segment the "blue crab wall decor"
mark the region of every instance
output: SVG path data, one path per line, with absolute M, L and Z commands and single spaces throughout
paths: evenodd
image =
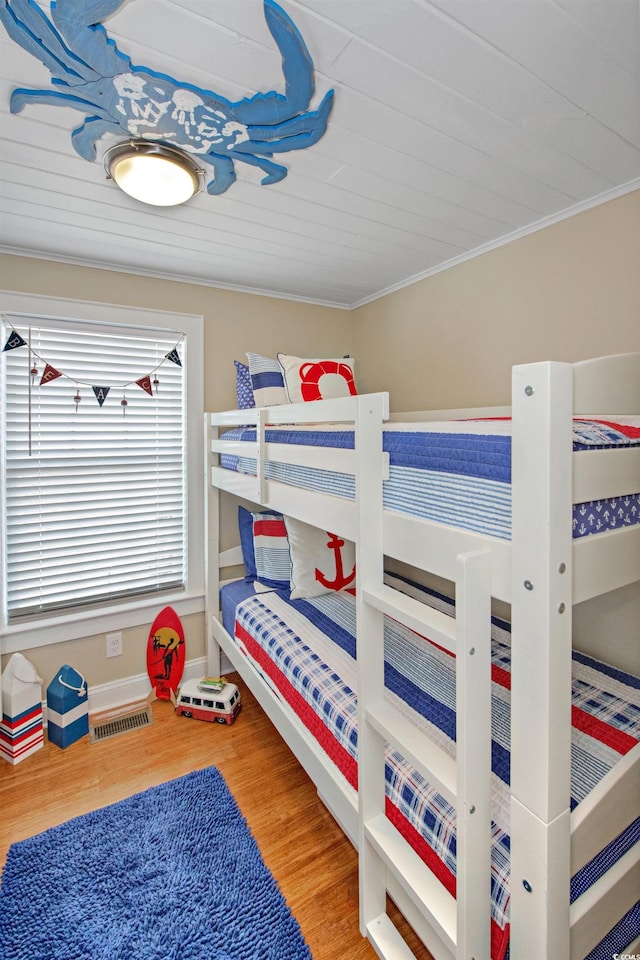
M 50 20 L 32 0 L 0 0 L 0 18 L 9 36 L 25 50 L 40 60 L 51 73 L 54 88 L 41 90 L 17 88 L 11 93 L 10 112 L 17 113 L 30 104 L 57 104 L 77 109 L 86 115 L 83 124 L 71 133 L 72 146 L 84 160 L 96 160 L 96 142 L 107 133 L 165 143 L 193 155 L 213 168 L 213 178 L 206 184 L 209 194 L 220 195 L 236 180 L 235 163 L 239 161 L 259 167 L 266 175 L 261 184 L 275 183 L 287 176 L 287 167 L 270 159 L 274 154 L 305 148 L 317 142 L 325 133 L 335 94 L 330 90 L 315 111 L 307 111 L 314 92 L 314 66 L 303 38 L 294 23 L 275 0 L 264 0 L 264 17 L 281 54 L 286 93 L 264 92 L 233 103 L 220 95 L 132 63 L 110 38 L 101 22 L 120 8 L 123 0 L 51 0 Z

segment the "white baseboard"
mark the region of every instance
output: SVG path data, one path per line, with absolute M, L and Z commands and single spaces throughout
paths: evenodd
M 143 701 L 149 696 L 151 689 L 148 675 L 145 673 L 98 685 L 89 685 L 88 692 L 88 714 L 105 712 L 132 703 Z M 207 675 L 207 663 L 206 656 L 186 661 L 182 680 L 195 679 Z M 234 668 L 224 655 L 222 661 L 222 673 L 234 672 Z M 47 726 L 47 704 L 44 698 L 43 703 L 43 725 Z
M 144 700 L 150 694 L 151 688 L 148 675 L 145 673 L 98 685 L 89 685 L 88 694 L 89 713 L 98 713 L 116 708 L 126 704 Z M 186 661 L 182 680 L 199 678 L 207 674 L 206 657 Z

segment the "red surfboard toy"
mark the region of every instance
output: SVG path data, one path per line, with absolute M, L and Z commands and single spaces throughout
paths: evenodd
M 175 701 L 175 696 L 183 673 L 185 660 L 185 640 L 183 626 L 176 612 L 168 605 L 156 617 L 151 627 L 147 644 L 147 671 L 153 691 L 158 699 Z

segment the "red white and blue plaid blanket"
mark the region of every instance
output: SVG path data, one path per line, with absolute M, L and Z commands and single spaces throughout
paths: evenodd
M 286 592 L 261 593 L 240 603 L 236 609 L 235 637 L 272 687 L 293 709 L 349 783 L 357 788 L 357 711 L 355 645 L 355 601 L 351 592 L 334 593 L 309 600 L 290 601 Z M 571 806 L 575 807 L 618 760 L 640 741 L 640 680 L 581 654 L 573 655 L 573 716 Z M 452 655 L 388 618 L 385 629 L 385 695 L 454 758 L 455 754 L 455 661 Z M 492 959 L 503 960 L 508 946 L 509 891 L 510 637 L 507 623 L 494 618 L 492 666 Z M 451 894 L 456 895 L 456 811 L 395 751 L 388 748 L 386 766 L 386 814 Z M 598 878 L 598 863 L 591 863 L 573 882 L 574 897 Z M 617 857 L 640 838 L 640 817 L 617 847 Z M 448 599 L 431 594 L 428 602 L 451 614 L 452 608 Z M 620 949 L 632 939 L 623 931 Z

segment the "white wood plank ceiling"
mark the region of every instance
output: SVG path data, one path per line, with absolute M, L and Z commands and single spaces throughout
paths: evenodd
M 9 97 L 15 86 L 51 89 L 49 71 L 0 30 L 1 250 L 349 307 L 372 299 L 459 258 L 569 212 L 640 186 L 640 33 L 638 0 L 281 0 L 304 38 L 316 68 L 315 108 L 326 91 L 335 88 L 335 104 L 325 136 L 314 147 L 276 156 L 290 171 L 282 182 L 262 187 L 260 170 L 237 163 L 238 180 L 220 197 L 202 193 L 180 208 L 151 208 L 129 199 L 105 178 L 100 156 L 119 138 L 105 134 L 93 164 L 78 157 L 69 136 L 82 120 L 77 111 L 54 105 L 29 105 L 17 116 L 9 113 Z M 105 23 L 106 31 L 134 62 L 237 101 L 260 91 L 284 91 L 280 53 L 265 23 L 262 0 L 127 0 Z

